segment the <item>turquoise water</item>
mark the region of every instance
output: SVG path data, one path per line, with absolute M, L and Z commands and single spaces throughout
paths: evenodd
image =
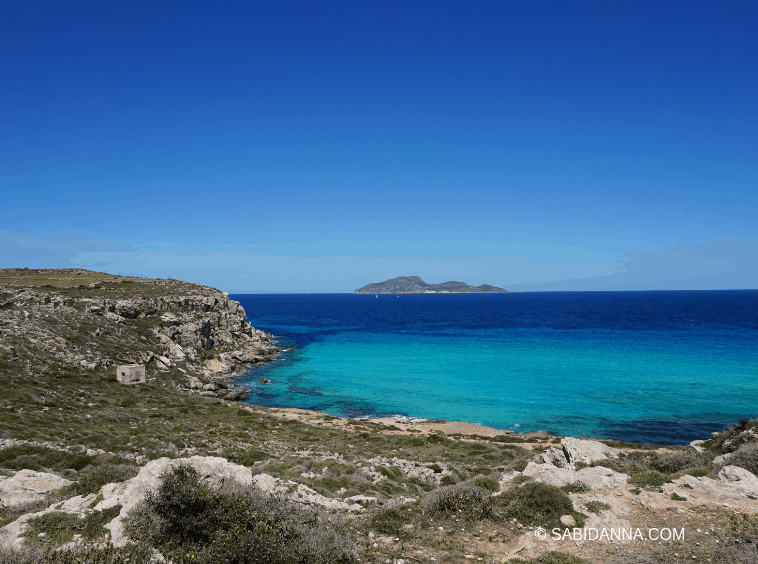
M 296 347 L 279 361 L 255 369 L 248 379 L 254 388 L 247 401 L 263 405 L 314 409 L 339 416 L 402 415 L 466 421 L 521 431 L 544 430 L 561 434 L 668 443 L 683 442 L 698 438 L 758 412 L 756 292 L 693 292 L 617 293 L 399 296 L 312 295 L 308 296 L 238 296 L 255 326 L 276 334 L 283 345 Z M 262 376 L 275 382 L 267 386 L 253 383 Z

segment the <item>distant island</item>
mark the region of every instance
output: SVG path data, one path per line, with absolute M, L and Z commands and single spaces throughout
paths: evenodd
M 462 282 L 450 281 L 437 284 L 429 284 L 425 282 L 418 276 L 401 276 L 378 283 L 371 283 L 354 291 L 355 294 L 397 294 L 402 293 L 406 294 L 427 293 L 509 293 L 507 290 L 487 284 L 483 284 L 479 286 L 471 286 Z

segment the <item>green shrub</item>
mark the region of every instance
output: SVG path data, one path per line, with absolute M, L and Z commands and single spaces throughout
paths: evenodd
M 280 564 L 302 562 L 325 564 L 329 562 L 344 564 L 354 562 L 355 547 L 342 520 L 333 516 L 333 523 L 314 511 L 295 507 L 275 497 L 267 495 L 254 488 L 238 488 L 227 493 L 213 492 L 201 485 L 196 471 L 189 466 L 179 465 L 161 475 L 161 484 L 156 491 L 148 493 L 144 503 L 131 510 L 125 521 L 125 532 L 132 540 L 154 546 L 168 559 L 178 563 L 195 562 L 206 564 L 221 562 L 231 564 Z
M 72 495 L 84 495 L 92 493 L 97 493 L 105 484 L 125 481 L 137 475 L 140 468 L 134 465 L 112 464 L 103 464 L 87 471 L 83 471 L 76 482 L 63 488 L 60 493 L 65 496 Z
M 500 490 L 500 485 L 499 481 L 493 478 L 479 476 L 474 481 L 474 485 L 485 490 L 492 492 L 496 492 Z
M 743 468 L 758 476 L 758 443 L 753 442 L 742 445 L 732 456 L 729 460 L 728 464 Z
M 591 490 L 590 486 L 586 483 L 582 481 L 578 480 L 560 487 L 560 489 L 566 493 L 585 493 Z
M 449 475 L 445 475 L 447 476 L 443 476 L 440 482 L 440 485 L 445 486 L 449 486 L 454 485 L 457 483 L 455 479 L 451 476 Z
M 121 400 L 120 405 L 122 407 L 131 407 L 136 405 L 136 400 L 133 398 L 125 398 Z
M 386 509 L 373 516 L 370 522 L 372 528 L 381 533 L 389 535 L 399 535 L 403 529 L 403 525 L 412 523 L 412 512 L 394 509 Z
M 377 466 L 376 468 L 379 472 L 381 474 L 390 480 L 399 481 L 402 479 L 402 472 L 398 468 L 390 466 L 391 467 Z
M 598 501 L 590 501 L 586 503 L 585 502 L 585 506 L 588 511 L 592 513 L 598 514 L 602 511 L 611 509 L 610 505 L 606 503 Z
M 703 477 L 708 475 L 711 471 L 707 468 L 695 468 L 689 469 L 684 471 L 683 474 L 688 475 L 695 477 Z
M 253 466 L 257 462 L 265 460 L 267 457 L 266 453 L 263 452 L 256 449 L 250 449 L 246 454 L 240 461 L 240 464 L 247 466 Z
M 528 560 L 525 560 L 518 558 L 507 561 L 511 564 L 591 564 L 586 560 L 566 553 L 551 551 Z
M 687 498 L 679 495 L 675 492 L 671 494 L 670 498 L 675 501 L 686 501 Z
M 443 487 L 427 495 L 422 501 L 424 512 L 431 515 L 441 513 L 465 513 L 476 518 L 480 518 L 489 513 L 490 496 L 479 487 L 468 485 L 454 487 Z
M 427 468 L 432 470 L 436 473 L 441 473 L 443 472 L 443 468 L 439 465 L 435 463 L 426 466 Z
M 510 489 L 497 499 L 502 499 L 507 517 L 516 518 L 519 523 L 542 526 L 548 529 L 561 526 L 560 517 L 567 514 L 574 516 L 578 527 L 583 526 L 584 516 L 574 511 L 572 501 L 560 488 L 539 482 L 529 482 L 519 487 Z
M 655 487 L 660 486 L 668 482 L 669 478 L 656 471 L 645 471 L 643 472 L 639 472 L 632 474 L 628 480 L 630 484 L 642 487 L 647 486 L 651 486 Z
M 103 511 L 94 511 L 81 518 L 77 515 L 54 511 L 29 520 L 24 535 L 26 545 L 38 545 L 42 544 L 56 546 L 72 541 L 75 534 L 79 534 L 84 540 L 89 541 L 103 540 L 108 532 L 104 526 L 120 514 L 121 506 L 119 505 Z M 45 533 L 44 537 L 39 537 L 40 533 Z
M 516 484 L 517 485 L 525 483 L 533 480 L 532 476 L 522 474 L 521 475 L 515 476 L 511 481 L 512 484 Z

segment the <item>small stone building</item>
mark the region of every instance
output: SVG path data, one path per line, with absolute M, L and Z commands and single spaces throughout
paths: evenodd
M 117 366 L 116 375 L 118 381 L 124 384 L 134 384 L 146 382 L 145 366 L 138 364 L 132 364 L 128 365 L 121 365 Z

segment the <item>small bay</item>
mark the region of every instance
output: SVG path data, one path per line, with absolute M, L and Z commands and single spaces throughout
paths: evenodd
M 241 302 L 254 326 L 276 335 L 281 347 L 293 348 L 277 361 L 248 372 L 248 383 L 253 389 L 246 401 L 272 407 L 293 407 L 318 410 L 337 416 L 375 416 L 398 415 L 465 421 L 522 432 L 541 429 L 558 434 L 673 444 L 700 438 L 758 412 L 758 291 L 702 291 L 698 292 L 576 292 L 566 293 L 379 295 L 323 294 L 263 294 L 231 296 Z M 272 384 L 257 384 L 260 378 L 272 379 Z

